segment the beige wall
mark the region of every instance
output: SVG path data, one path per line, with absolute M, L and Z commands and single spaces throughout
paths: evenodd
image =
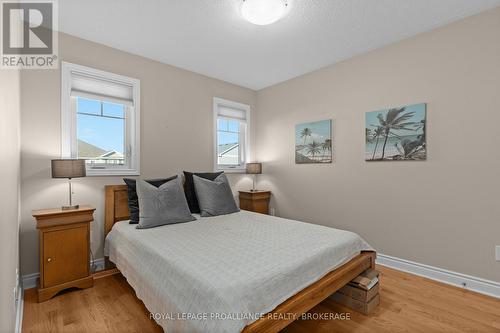
M 500 263 L 494 261 L 494 245 L 500 245 L 500 206 L 497 202 L 500 194 L 499 159 L 495 154 L 500 143 L 497 125 L 500 121 L 500 8 L 484 13 L 263 90 L 258 93 L 210 78 L 66 35 L 60 37 L 60 59 L 141 79 L 141 177 L 162 177 L 184 170 L 211 170 L 212 163 L 212 97 L 217 96 L 251 105 L 257 159 L 264 162 L 264 175 L 259 176 L 259 188 L 270 188 L 274 195 L 272 203 L 277 215 L 351 230 L 359 233 L 382 253 L 493 280 L 500 281 Z M 49 160 L 60 155 L 60 72 L 51 70 L 29 70 L 21 74 L 22 171 L 21 250 L 22 274 L 38 272 L 38 240 L 30 210 L 58 206 L 66 202 L 67 189 L 65 181 L 50 178 Z M 364 163 L 364 112 L 421 102 L 428 102 L 428 161 L 422 162 Z M 334 163 L 330 165 L 294 165 L 294 124 L 330 118 L 334 120 Z M 102 257 L 103 189 L 105 184 L 121 183 L 121 177 L 89 177 L 75 180 L 76 202 L 92 204 L 97 207 L 93 229 L 92 247 L 96 258 Z M 235 189 L 250 187 L 250 177 L 234 175 L 230 178 Z
M 17 278 L 16 274 L 19 266 L 19 197 L 20 175 L 20 89 L 19 71 L 11 70 L 0 70 L 0 160 L 0 182 L 2 189 L 0 193 L 0 260 L 1 264 L 0 275 L 0 332 L 14 332 L 16 313 L 14 290 L 17 285 Z
M 70 36 L 62 34 L 59 41 L 60 49 L 60 59 L 70 62 L 141 79 L 141 178 L 169 176 L 186 170 L 203 171 L 212 170 L 213 96 L 249 104 L 254 110 L 256 95 L 254 91 L 220 81 Z M 22 187 L 21 244 L 22 274 L 38 273 L 38 238 L 31 210 L 61 206 L 67 202 L 67 184 L 65 180 L 50 179 L 50 159 L 60 157 L 60 70 L 31 70 L 23 72 L 21 77 L 22 135 Z M 75 202 L 94 205 L 97 209 L 93 225 L 92 248 L 96 258 L 102 258 L 103 238 L 104 184 L 122 184 L 121 177 L 88 177 L 74 180 Z M 251 178 L 240 175 L 231 175 L 230 179 L 235 190 L 251 186 Z
M 257 159 L 265 163 L 259 187 L 272 189 L 274 196 L 273 203 L 279 215 L 354 231 L 360 234 L 381 253 L 489 279 L 500 282 L 500 263 L 494 260 L 494 245 L 500 245 L 500 153 L 500 8 L 488 12 L 371 52 L 258 92 Z M 421 102 L 428 102 L 428 160 L 424 162 L 364 162 L 364 112 Z M 333 119 L 334 164 L 328 165 L 295 165 L 294 160 L 294 124 L 322 119 Z

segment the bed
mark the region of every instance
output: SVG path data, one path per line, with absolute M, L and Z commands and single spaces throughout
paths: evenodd
M 246 211 L 220 216 L 207 218 L 196 216 L 196 221 L 142 230 L 138 230 L 128 223 L 127 191 L 125 185 L 106 185 L 105 253 L 127 280 L 158 323 L 168 332 L 277 332 L 325 299 L 367 268 L 374 267 L 375 253 L 365 241 L 354 233 Z

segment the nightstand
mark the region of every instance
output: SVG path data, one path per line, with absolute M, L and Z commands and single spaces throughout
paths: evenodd
M 269 203 L 271 192 L 269 191 L 239 191 L 240 210 L 241 209 L 256 212 L 256 213 L 269 214 Z
M 52 209 L 32 211 L 32 215 L 36 220 L 36 226 L 39 231 L 40 273 L 38 288 L 38 301 L 42 302 L 49 299 L 62 290 L 73 287 L 80 288 L 93 287 L 93 279 L 90 268 L 90 224 L 93 220 L 93 215 L 95 208 L 88 206 L 82 206 L 73 210 Z

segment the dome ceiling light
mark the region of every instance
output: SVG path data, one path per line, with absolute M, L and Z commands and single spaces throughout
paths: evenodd
M 254 24 L 259 25 L 268 25 L 273 23 L 279 20 L 285 15 L 288 4 L 288 0 L 243 0 L 241 11 L 243 17 L 248 21 Z

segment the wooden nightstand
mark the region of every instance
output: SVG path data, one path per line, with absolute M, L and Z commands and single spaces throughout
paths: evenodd
M 72 210 L 50 209 L 33 211 L 32 215 L 36 218 L 36 226 L 39 231 L 40 257 L 40 276 L 38 286 L 38 301 L 42 302 L 49 299 L 61 290 L 72 287 L 83 288 L 93 287 L 93 279 L 90 268 L 90 224 L 93 220 L 93 215 L 95 208 L 88 206 L 82 206 L 78 209 Z
M 239 195 L 240 207 L 241 209 L 255 212 L 265 214 L 269 214 L 269 203 L 271 192 L 269 191 L 239 191 Z

